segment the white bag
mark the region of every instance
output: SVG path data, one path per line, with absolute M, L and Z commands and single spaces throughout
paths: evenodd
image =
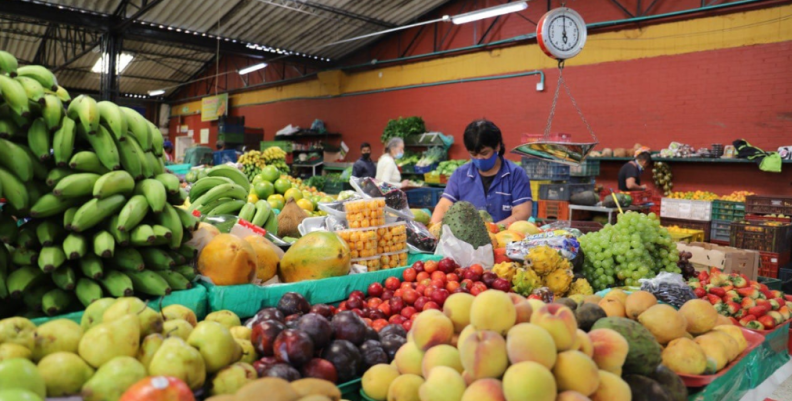
M 475 250 L 472 245 L 456 238 L 453 234 L 448 226 L 443 226 L 441 236 L 435 251 L 435 255 L 438 255 L 451 258 L 459 265 L 465 267 L 475 264 L 479 264 L 484 268 L 488 270 L 492 268 L 494 264 L 494 257 L 492 244 L 481 246 Z

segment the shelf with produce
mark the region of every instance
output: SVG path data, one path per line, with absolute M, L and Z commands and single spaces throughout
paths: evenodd
M 675 162 L 698 163 L 750 163 L 755 164 L 755 161 L 744 159 L 730 158 L 726 159 L 718 158 L 666 158 L 656 157 L 652 156 L 652 161 L 657 162 Z M 626 161 L 634 160 L 630 157 L 598 157 L 596 158 L 592 157 L 588 160 L 596 160 L 605 162 Z M 783 160 L 783 164 L 792 164 L 792 160 Z
M 276 140 L 288 140 L 301 139 L 308 138 L 306 139 L 325 138 L 325 137 L 332 138 L 337 138 L 343 135 L 339 133 L 328 133 L 330 132 L 320 133 L 315 131 L 309 130 L 300 130 L 296 134 L 288 135 L 277 135 L 273 138 Z

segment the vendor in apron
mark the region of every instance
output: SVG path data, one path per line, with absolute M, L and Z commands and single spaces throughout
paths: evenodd
M 468 201 L 479 210 L 485 210 L 493 217 L 493 221 L 507 226 L 514 222 L 527 220 L 532 215 L 532 196 L 529 178 L 524 170 L 516 164 L 504 158 L 505 148 L 500 129 L 493 123 L 484 119 L 471 122 L 466 128 L 464 134 L 464 144 L 471 157 L 471 162 L 460 166 L 452 175 L 441 198 L 435 208 L 431 219 L 432 223 L 440 222 L 447 211 L 456 201 Z

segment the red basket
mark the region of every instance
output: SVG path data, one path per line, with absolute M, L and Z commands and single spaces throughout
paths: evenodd
M 542 219 L 561 220 L 569 220 L 569 202 L 563 201 L 554 201 L 540 200 L 537 202 L 538 206 L 538 218 Z
M 776 217 L 772 217 L 764 215 L 750 214 L 745 215 L 745 220 L 768 221 L 774 221 L 784 223 L 788 223 L 792 222 L 792 218 L 787 217 L 785 218 Z
M 632 199 L 632 205 L 642 205 L 650 203 L 655 203 L 655 205 L 659 205 L 660 201 L 653 202 L 654 192 L 651 190 L 646 190 L 644 191 L 614 191 L 615 193 L 629 195 Z M 605 190 L 600 192 L 600 198 L 602 202 L 606 197 L 611 195 L 611 190 Z
M 702 387 L 707 385 L 726 373 L 730 369 L 738 363 L 742 359 L 764 342 L 764 336 L 756 332 L 741 327 L 744 336 L 747 342 L 747 347 L 740 355 L 718 372 L 712 375 L 693 375 L 678 373 L 679 376 L 687 387 Z
M 789 263 L 791 256 L 790 252 L 789 251 L 782 253 L 760 252 L 760 261 L 759 276 L 774 278 L 778 278 L 779 269 Z

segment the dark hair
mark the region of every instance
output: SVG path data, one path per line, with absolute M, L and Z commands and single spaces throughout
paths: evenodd
M 501 158 L 505 153 L 505 147 L 500 129 L 493 123 L 485 119 L 482 119 L 471 122 L 465 129 L 463 139 L 465 147 L 469 152 L 479 152 L 486 147 L 496 148 L 500 145 L 498 153 Z
M 216 142 L 216 149 L 221 149 L 225 147 L 225 145 L 224 141 L 221 140 Z
M 642 161 L 649 162 L 652 160 L 651 157 L 650 153 L 646 152 L 643 152 L 638 155 L 636 159 Z
M 363 142 L 360 147 L 361 150 L 366 147 L 371 148 L 371 145 L 367 142 Z

